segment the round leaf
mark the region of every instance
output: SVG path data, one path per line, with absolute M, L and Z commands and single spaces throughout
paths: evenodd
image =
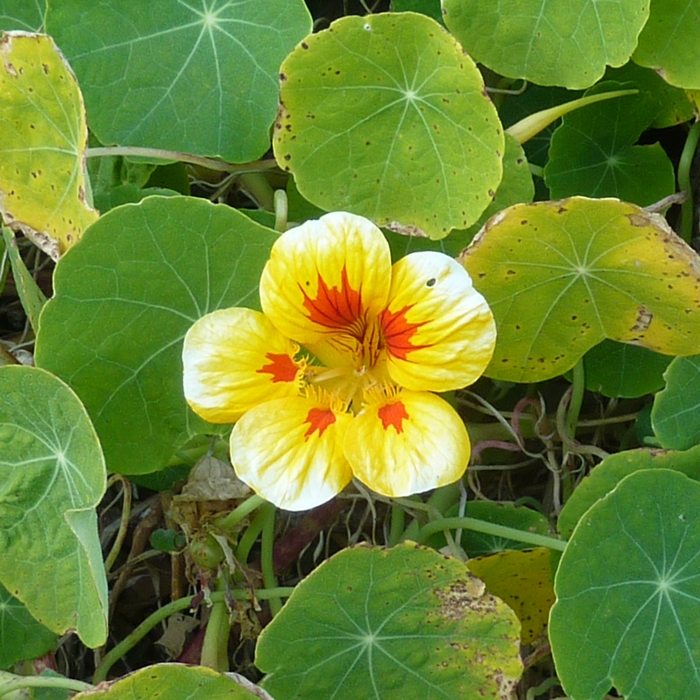
M 43 308 L 36 348 L 36 362 L 64 379 L 81 397 L 96 426 L 110 471 L 132 474 L 147 473 L 163 468 L 174 452 L 192 436 L 214 430 L 188 410 L 183 394 L 181 353 L 184 334 L 197 319 L 214 309 L 243 305 L 258 307 L 258 282 L 276 234 L 229 207 L 190 197 L 149 197 L 137 205 L 128 205 L 110 211 L 86 232 L 85 239 L 60 261 L 54 277 L 54 298 Z
M 605 340 L 586 353 L 584 360 L 584 372 L 586 388 L 590 391 L 598 392 L 608 397 L 625 398 L 635 398 L 658 391 L 664 384 L 663 373 L 672 360 L 671 356 L 661 355 L 635 345 L 619 343 L 609 340 Z
M 697 50 L 697 32 L 700 25 L 700 8 L 696 2 L 685 0 L 656 0 L 652 4 L 649 19 L 639 38 L 639 44 L 633 58 L 639 64 L 657 70 L 668 83 L 687 89 L 700 89 L 700 55 Z
M 98 218 L 98 213 L 86 204 L 83 156 L 87 143 L 87 130 L 81 93 L 72 71 L 50 37 L 10 32 L 0 38 L 0 130 L 4 135 L 0 145 L 0 212 L 7 226 L 22 232 L 54 259 L 79 239 L 84 229 Z
M 256 665 L 268 675 L 261 684 L 278 700 L 313 697 L 352 700 L 360 698 L 381 698 L 385 700 L 459 700 L 476 697 L 496 699 L 510 696 L 522 669 L 518 653 L 519 625 L 513 612 L 498 599 L 485 593 L 483 583 L 471 576 L 461 562 L 441 556 L 437 552 L 409 543 L 387 550 L 362 546 L 342 551 L 324 563 L 299 584 L 281 612 L 261 634 L 256 651 Z
M 281 106 L 273 144 L 278 163 L 295 176 L 300 194 L 325 210 L 340 209 L 361 214 L 388 228 L 442 238 L 453 228 L 465 228 L 474 223 L 490 202 L 501 179 L 504 136 L 496 111 L 484 90 L 483 79 L 473 62 L 442 26 L 426 16 L 408 12 L 346 17 L 333 23 L 330 28 L 306 38 L 282 64 Z
M 96 507 L 105 492 L 105 466 L 97 437 L 83 406 L 70 388 L 44 370 L 20 366 L 0 366 L 0 480 L 2 496 L 0 500 L 0 581 L 12 595 L 22 601 L 35 619 L 58 635 L 74 628 L 86 646 L 97 647 L 106 641 L 107 585 L 97 527 Z
M 635 344 L 666 354 L 691 355 L 700 344 L 700 258 L 668 226 L 663 218 L 636 206 L 612 199 L 598 200 L 576 197 L 566 200 L 513 206 L 490 220 L 460 258 L 494 313 L 499 334 L 493 359 L 485 374 L 494 378 L 519 382 L 543 381 L 569 370 L 587 351 L 605 338 Z
M 130 700 L 162 697 L 171 700 L 253 700 L 262 696 L 248 690 L 228 675 L 219 673 L 209 668 L 168 663 L 144 667 L 116 681 L 102 684 L 96 689 L 89 690 L 74 696 L 74 700 Z
M 58 640 L 57 635 L 35 620 L 20 601 L 12 596 L 6 588 L 0 585 L 0 669 L 6 669 L 12 666 L 15 662 L 39 657 L 51 650 Z
M 599 464 L 578 485 L 564 506 L 559 516 L 557 527 L 563 538 L 569 538 L 580 519 L 591 506 L 610 492 L 625 477 L 632 473 L 643 469 L 662 468 L 680 471 L 690 478 L 700 481 L 700 446 L 684 452 L 659 450 L 645 448 L 625 451 L 610 455 Z
M 653 430 L 662 447 L 669 449 L 686 450 L 700 443 L 700 354 L 690 357 L 678 357 L 673 360 L 665 373 L 666 387 L 655 396 L 651 415 Z
M 612 686 L 628 700 L 648 700 L 655 697 L 682 700 L 700 697 L 700 651 L 698 646 L 700 579 L 700 512 L 696 506 L 700 498 L 700 484 L 675 471 L 658 469 L 638 471 L 623 479 L 609 495 L 595 504 L 581 519 L 559 564 L 555 582 L 557 601 L 551 612 L 549 634 L 557 672 L 567 695 L 575 699 L 601 700 Z
M 544 170 L 544 177 L 552 198 L 556 199 L 574 195 L 584 195 L 592 197 L 616 197 L 645 207 L 675 192 L 675 178 L 673 165 L 663 149 L 658 143 L 651 145 L 634 145 L 642 132 L 650 126 L 657 112 L 657 107 L 653 99 L 644 92 L 595 103 L 574 111 L 564 116 L 561 124 L 552 135 L 548 162 Z M 636 87 L 629 83 L 606 82 L 595 86 L 586 95 L 596 94 Z
M 220 157 L 233 162 L 246 162 L 260 157 L 269 147 L 269 129 L 276 115 L 278 94 L 277 75 L 282 58 L 311 30 L 310 16 L 302 0 L 267 0 L 263 3 L 212 1 L 205 4 L 180 2 L 176 0 L 151 0 L 146 4 L 123 0 L 102 0 L 98 2 L 63 2 L 50 5 L 46 26 L 73 65 L 85 95 L 91 129 L 102 143 L 152 147 Z
M 541 85 L 558 85 L 570 88 L 583 88 L 591 86 L 603 75 L 606 65 L 619 66 L 627 62 L 637 44 L 637 38 L 648 17 L 649 5 L 648 0 L 612 0 L 608 2 L 594 2 L 590 0 L 570 0 L 554 3 L 543 0 L 443 0 L 444 22 L 474 59 L 501 74 L 513 78 L 523 78 Z

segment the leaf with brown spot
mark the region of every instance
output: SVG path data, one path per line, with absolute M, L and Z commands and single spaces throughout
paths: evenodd
M 256 654 L 256 666 L 268 674 L 261 685 L 277 699 L 310 698 L 408 700 L 463 700 L 468 697 L 495 700 L 511 697 L 522 670 L 518 652 L 520 628 L 514 613 L 499 599 L 485 592 L 483 583 L 471 575 L 463 563 L 409 542 L 389 549 L 360 546 L 341 551 L 321 565 L 297 586 L 287 603 L 259 638 Z
M 614 199 L 594 199 L 575 197 L 562 201 L 515 205 L 493 217 L 459 258 L 489 303 L 497 321 L 498 337 L 495 353 L 486 375 L 499 379 L 520 382 L 542 381 L 566 372 L 590 349 L 606 338 L 643 347 L 668 355 L 692 356 L 700 346 L 700 257 L 670 229 L 664 219 L 637 206 Z
M 23 233 L 55 260 L 81 237 L 83 230 L 98 218 L 98 213 L 86 201 L 84 154 L 87 144 L 87 129 L 81 92 L 72 71 L 50 37 L 43 35 L 9 32 L 0 39 L 0 92 L 3 96 L 0 106 L 0 132 L 4 134 L 0 147 L 0 212 L 7 226 Z
M 94 688 L 75 695 L 75 700 L 132 700 L 136 698 L 187 698 L 187 700 L 211 700 L 222 698 L 229 700 L 252 700 L 266 696 L 260 695 L 229 674 L 223 674 L 209 668 L 170 663 L 163 663 L 140 669 L 115 681 L 103 683 Z
M 281 69 L 288 79 L 280 84 L 287 129 L 276 127 L 273 146 L 277 162 L 293 173 L 299 192 L 310 202 L 326 210 L 341 209 L 365 216 L 382 226 L 390 225 L 393 231 L 423 231 L 430 239 L 442 239 L 453 229 L 463 229 L 475 223 L 490 202 L 489 191 L 496 191 L 501 180 L 504 137 L 498 114 L 484 90 L 481 74 L 456 41 L 433 20 L 423 15 L 407 12 L 342 17 L 325 30 L 312 34 L 285 59 Z M 316 115 L 316 119 L 306 119 L 308 113 Z

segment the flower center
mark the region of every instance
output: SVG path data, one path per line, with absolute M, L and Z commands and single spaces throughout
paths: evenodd
M 324 343 L 318 354 L 322 357 L 326 367 L 308 366 L 307 379 L 314 384 L 320 385 L 349 403 L 354 400 L 356 404 L 361 400 L 364 390 L 389 381 L 384 359 L 385 345 L 381 323 L 378 318 L 363 314 L 341 331 L 337 332 Z

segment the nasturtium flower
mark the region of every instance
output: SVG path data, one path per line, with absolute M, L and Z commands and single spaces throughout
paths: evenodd
M 389 247 L 381 231 L 365 218 L 346 213 L 332 213 L 283 233 L 274 245 L 260 282 L 261 312 L 243 308 L 222 309 L 202 317 L 187 333 L 183 353 L 185 398 L 196 413 L 210 422 L 235 423 L 230 440 L 232 462 L 239 477 L 267 500 L 288 510 L 304 510 L 321 504 L 340 492 L 354 476 L 378 494 L 395 497 L 422 492 L 458 480 L 468 465 L 470 442 L 464 423 L 448 402 L 433 393 L 459 389 L 477 380 L 493 356 L 496 324 L 486 302 L 474 289 L 467 271 L 449 256 L 435 252 L 411 253 L 392 265 Z

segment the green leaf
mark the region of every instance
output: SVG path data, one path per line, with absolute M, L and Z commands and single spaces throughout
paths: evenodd
M 693 119 L 693 106 L 685 91 L 670 85 L 662 79 L 656 71 L 640 66 L 632 61 L 619 68 L 607 70 L 606 78 L 620 82 L 631 81 L 636 84 L 653 99 L 656 106 L 656 115 L 650 127 L 657 129 L 673 126 Z
M 655 0 L 651 5 L 650 17 L 639 37 L 639 44 L 633 56 L 634 61 L 641 65 L 654 69 L 670 84 L 681 88 L 692 89 L 700 88 L 700 55 L 697 50 L 697 30 L 700 23 L 700 8 L 696 2 L 685 0 Z
M 2 227 L 2 235 L 11 264 L 15 286 L 24 310 L 32 327 L 36 332 L 38 326 L 39 315 L 46 301 L 45 296 L 28 270 L 18 250 L 15 237 L 9 229 Z
M 528 163 L 522 147 L 511 137 L 506 134 L 503 164 L 503 178 L 492 201 L 476 223 L 467 229 L 452 231 L 448 237 L 439 240 L 385 231 L 392 253 L 392 258 L 396 260 L 412 252 L 428 250 L 442 252 L 452 257 L 457 257 L 465 247 L 469 244 L 485 222 L 493 215 L 513 204 L 520 202 L 531 202 L 534 195 L 534 186 Z
M 631 204 L 611 199 L 598 200 L 576 197 L 565 200 L 513 206 L 490 220 L 460 259 L 491 307 L 497 323 L 498 336 L 494 357 L 486 372 L 488 377 L 519 382 L 543 381 L 571 369 L 585 353 L 605 338 L 638 345 L 669 355 L 691 355 L 700 344 L 700 258 L 668 226 L 663 218 Z
M 404 12 L 408 11 L 420 13 L 426 15 L 439 22 L 442 23 L 442 13 L 440 0 L 392 0 L 391 7 L 392 11 L 399 12 Z
M 666 387 L 655 396 L 651 416 L 654 432 L 660 443 L 666 449 L 686 450 L 700 443 L 700 380 L 700 354 L 690 357 L 677 357 L 670 364 L 665 374 Z
M 657 105 L 645 92 L 596 103 L 572 112 L 564 117 L 561 124 L 552 137 L 548 162 L 544 170 L 544 177 L 552 198 L 556 199 L 576 195 L 595 197 L 616 197 L 645 207 L 660 200 L 675 192 L 675 177 L 673 165 L 663 149 L 658 143 L 651 145 L 634 145 L 643 131 L 649 128 L 657 113 Z M 595 86 L 585 96 L 635 87 L 632 83 L 622 84 L 609 81 Z
M 87 130 L 81 93 L 72 71 L 50 37 L 10 32 L 0 38 L 0 95 L 0 131 L 6 135 L 0 143 L 0 211 L 6 225 L 23 233 L 54 259 L 80 238 L 84 229 L 98 218 L 98 213 L 86 203 L 83 156 L 87 142 Z
M 409 542 L 389 550 L 361 546 L 344 550 L 322 564 L 296 588 L 284 607 L 260 636 L 256 652 L 256 666 L 268 674 L 261 685 L 277 699 L 308 698 L 407 700 L 454 700 L 510 697 L 522 669 L 518 653 L 519 624 L 513 612 L 499 600 L 485 593 L 483 583 L 469 574 L 464 564 Z
M 262 697 L 246 689 L 232 678 L 209 668 L 170 663 L 163 663 L 142 668 L 118 680 L 101 684 L 97 689 L 91 689 L 73 696 L 73 700 L 125 700 L 165 698 L 169 700 L 251 700 Z
M 44 15 L 46 11 L 46 0 L 2 0 L 0 7 L 0 30 L 19 30 L 33 32 L 40 31 L 44 20 Z
M 136 203 L 149 196 L 176 196 L 181 193 L 173 190 L 160 188 L 152 188 L 140 189 L 135 185 L 129 184 L 125 184 L 112 188 L 111 190 L 95 195 L 95 205 L 104 213 L 124 204 Z
M 584 358 L 584 367 L 585 385 L 588 390 L 600 393 L 607 397 L 622 398 L 637 398 L 657 391 L 664 386 L 663 374 L 673 357 L 659 354 L 635 345 L 619 343 L 609 340 L 604 340 L 587 352 Z
M 184 334 L 197 319 L 215 309 L 241 305 L 258 308 L 258 282 L 276 234 L 225 205 L 213 205 L 205 200 L 179 196 L 166 198 L 154 197 L 110 211 L 86 232 L 85 240 L 58 263 L 54 279 L 54 297 L 43 310 L 36 348 L 36 363 L 63 378 L 83 400 L 99 435 L 110 471 L 137 475 L 162 469 L 174 452 L 193 435 L 220 430 L 196 418 L 186 405 L 183 394 L 181 353 Z
M 496 110 L 484 91 L 483 78 L 472 61 L 445 29 L 426 16 L 413 13 L 386 13 L 363 17 L 351 16 L 335 21 L 330 28 L 306 38 L 282 64 L 281 108 L 273 143 L 276 159 L 284 169 L 293 173 L 301 196 L 325 210 L 341 209 L 364 215 L 382 226 L 406 233 L 415 232 L 435 239 L 444 237 L 453 228 L 466 228 L 475 222 L 489 203 L 501 179 L 504 138 Z
M 0 501 L 0 581 L 12 595 L 22 601 L 34 618 L 58 635 L 74 628 L 86 646 L 97 647 L 107 640 L 107 586 L 97 528 L 96 507 L 105 492 L 105 466 L 98 439 L 83 406 L 68 386 L 44 370 L 19 366 L 0 367 L 0 478 L 2 497 Z
M 629 59 L 637 44 L 637 38 L 649 15 L 649 3 L 645 0 L 613 0 L 604 3 L 587 0 L 569 0 L 563 3 L 552 3 L 545 0 L 443 0 L 444 21 L 450 30 L 474 59 L 502 75 L 514 78 L 523 78 L 542 85 L 557 85 L 570 88 L 585 88 L 594 84 L 604 73 L 606 65 L 620 66 Z
M 53 648 L 57 641 L 57 635 L 35 620 L 27 610 L 25 605 L 11 595 L 5 587 L 0 584 L 0 669 L 6 669 L 19 661 L 33 659 L 43 655 Z
M 700 549 L 700 484 L 673 470 L 640 470 L 623 479 L 611 493 L 591 507 L 580 521 L 562 557 L 555 580 L 557 600 L 550 615 L 549 635 L 557 672 L 566 694 L 575 699 L 601 700 L 613 685 L 626 700 L 648 700 L 659 698 L 682 700 L 700 697 L 700 652 L 697 641 L 700 627 L 700 559 L 697 554 Z
M 310 17 L 302 0 L 267 0 L 263 3 L 212 1 L 203 5 L 172 0 L 152 0 L 145 5 L 127 0 L 82 0 L 52 4 L 47 15 L 47 26 L 75 70 L 85 95 L 91 128 L 102 143 L 150 147 L 220 157 L 237 163 L 257 159 L 269 148 L 269 129 L 276 115 L 278 93 L 277 76 L 281 61 L 311 29 Z
M 492 201 L 476 222 L 471 228 L 474 234 L 494 215 L 512 205 L 518 203 L 528 203 L 532 201 L 535 193 L 532 175 L 529 166 L 523 147 L 511 135 L 505 134 L 505 151 L 503 159 L 503 176 Z
M 623 478 L 637 471 L 656 468 L 676 470 L 695 480 L 700 482 L 700 447 L 683 452 L 644 448 L 625 451 L 610 455 L 594 468 L 578 485 L 562 509 L 557 524 L 558 530 L 564 539 L 568 539 L 581 518 L 592 505 L 612 491 Z

